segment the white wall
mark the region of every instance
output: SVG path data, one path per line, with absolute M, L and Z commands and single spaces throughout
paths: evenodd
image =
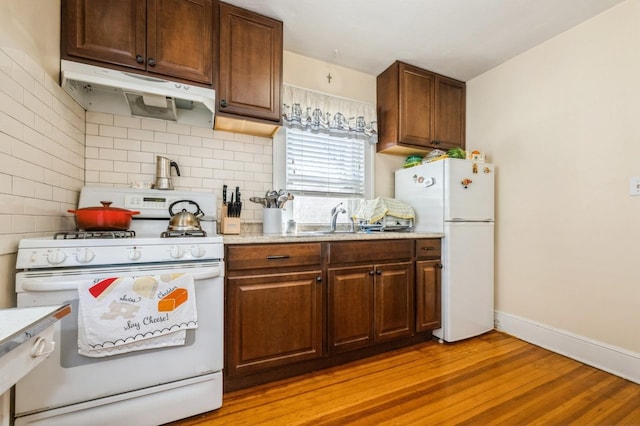
M 35 58 L 48 76 L 57 81 L 59 73 L 60 46 L 60 0 L 0 0 L 0 46 L 18 48 L 31 58 Z
M 486 151 L 497 165 L 496 309 L 501 312 L 640 354 L 640 340 L 637 336 L 640 325 L 640 270 L 637 259 L 640 236 L 640 197 L 629 197 L 629 179 L 640 174 L 640 41 L 640 1 L 629 0 L 468 82 L 467 87 L 467 145 Z

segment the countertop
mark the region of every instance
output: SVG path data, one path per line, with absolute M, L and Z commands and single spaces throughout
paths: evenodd
M 70 304 L 61 305 L 36 307 L 0 309 L 0 323 L 2 326 L 0 329 L 0 357 L 5 355 L 71 312 Z
M 223 235 L 224 244 L 252 244 L 275 243 L 315 242 L 332 241 L 349 241 L 372 240 L 399 239 L 436 238 L 441 238 L 445 235 L 441 233 L 390 232 L 379 232 L 363 233 L 359 232 L 353 233 L 340 233 L 336 233 L 317 235 L 264 235 L 260 233 L 245 233 L 238 235 Z

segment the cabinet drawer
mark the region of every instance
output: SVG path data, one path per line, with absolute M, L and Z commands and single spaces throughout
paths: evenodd
M 229 270 L 241 270 L 274 268 L 308 266 L 311 265 L 320 265 L 322 262 L 322 251 L 320 243 L 298 243 L 294 244 L 269 244 L 249 245 L 227 246 L 226 263 Z
M 436 238 L 432 239 L 419 239 L 415 241 L 416 247 L 416 258 L 421 259 L 437 259 L 441 258 L 441 240 Z
M 372 263 L 382 261 L 409 259 L 413 257 L 413 244 L 412 240 L 378 240 L 376 241 L 362 241 L 340 242 L 333 242 L 329 244 L 329 263 L 331 264 L 359 262 Z

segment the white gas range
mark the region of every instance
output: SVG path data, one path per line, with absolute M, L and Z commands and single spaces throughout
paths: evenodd
M 72 304 L 72 313 L 59 322 L 54 338 L 57 343 L 52 354 L 35 370 L 16 384 L 15 425 L 37 424 L 42 425 L 119 424 L 156 425 L 217 409 L 222 403 L 224 263 L 222 237 L 216 234 L 216 197 L 213 193 L 86 187 L 82 190 L 78 208 L 97 206 L 108 199 L 114 207 L 140 211 L 133 219 L 128 231 L 61 233 L 49 238 L 24 239 L 20 242 L 17 260 L 16 290 L 19 307 L 39 306 L 66 303 Z M 85 285 L 113 279 L 130 279 L 152 277 L 181 276 L 187 274 L 193 276 L 197 314 L 197 328 L 187 330 L 182 345 L 142 350 L 97 358 L 79 355 L 78 289 Z M 200 220 L 203 232 L 184 233 L 164 238 L 160 236 L 167 229 L 170 217 L 169 206 L 180 200 L 194 201 L 205 214 Z M 177 203 L 172 211 L 189 210 L 193 203 Z

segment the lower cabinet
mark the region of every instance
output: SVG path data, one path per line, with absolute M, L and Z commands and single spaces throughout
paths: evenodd
M 328 268 L 329 290 L 328 315 L 329 337 L 329 351 L 336 352 L 359 348 L 386 340 L 409 336 L 413 333 L 413 292 L 411 262 L 336 268 Z
M 432 330 L 440 327 L 440 238 L 435 238 L 334 241 L 309 243 L 259 244 L 225 245 L 226 282 L 225 299 L 225 391 L 231 391 L 331 366 L 429 339 Z
M 441 327 L 441 272 L 442 268 L 441 259 L 441 241 L 438 239 L 417 239 L 415 242 L 415 254 L 416 260 L 415 264 L 416 278 L 415 282 L 416 296 L 416 331 L 420 332 L 433 330 Z
M 228 278 L 227 313 L 228 328 L 227 371 L 229 375 L 246 374 L 318 357 L 322 355 L 322 274 L 320 270 L 300 273 L 288 273 L 247 277 L 236 277 Z
M 441 265 L 439 260 L 416 261 L 416 331 L 419 332 L 437 329 L 441 327 L 441 289 L 440 285 L 441 279 Z

